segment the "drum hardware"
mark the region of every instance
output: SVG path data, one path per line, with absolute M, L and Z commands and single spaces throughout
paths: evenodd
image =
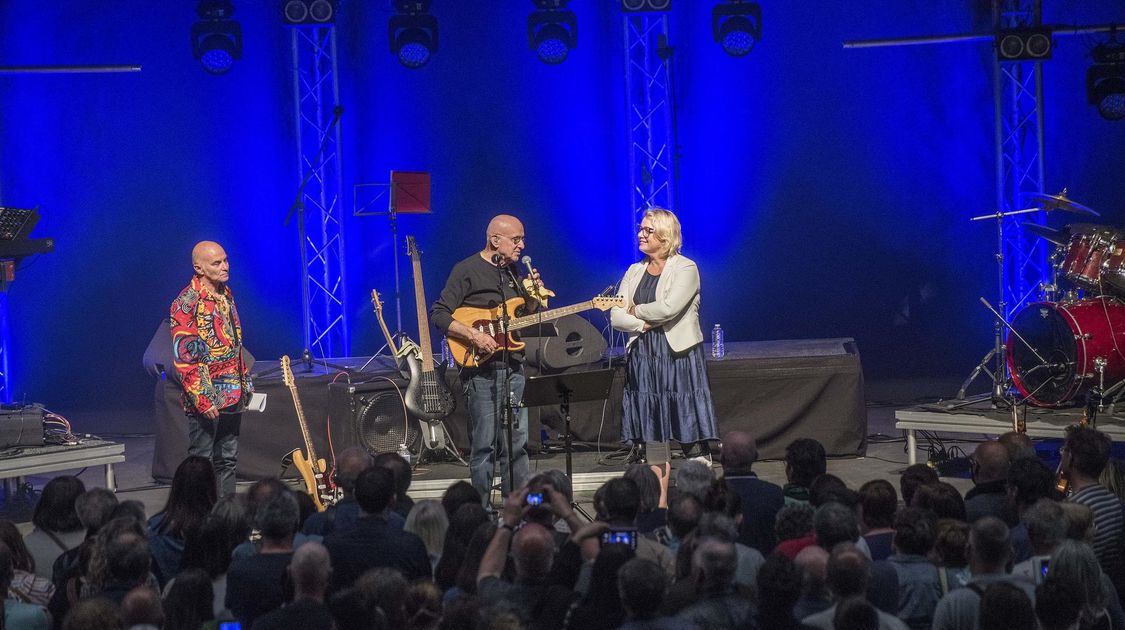
M 1050 195 L 1042 193 L 1025 193 L 1023 196 L 1024 201 L 1039 204 L 1043 210 L 1049 211 L 1056 209 L 1074 213 L 1087 214 L 1093 216 L 1100 216 L 1100 214 L 1092 209 L 1071 200 L 1067 196 L 1068 188 L 1064 188 L 1061 192 L 1056 195 Z

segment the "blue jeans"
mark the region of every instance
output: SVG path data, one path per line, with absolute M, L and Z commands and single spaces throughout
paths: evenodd
M 235 494 L 235 477 L 237 458 L 238 439 L 242 414 L 221 414 L 214 421 L 195 414 L 188 414 L 189 455 L 201 456 L 211 461 L 214 467 L 218 484 L 218 497 L 222 497 Z
M 481 369 L 463 382 L 470 420 L 470 469 L 471 483 L 481 495 L 484 506 L 489 506 L 495 465 L 499 469 L 502 480 L 502 493 L 505 497 L 513 488 L 519 488 L 528 475 L 528 458 L 526 448 L 528 436 L 527 408 L 519 408 L 513 415 L 514 425 L 512 429 L 513 469 L 514 479 L 508 479 L 506 432 L 498 421 L 504 399 L 503 390 L 506 375 L 510 373 L 509 385 L 513 404 L 519 403 L 522 399 L 525 381 L 522 371 L 508 368 Z

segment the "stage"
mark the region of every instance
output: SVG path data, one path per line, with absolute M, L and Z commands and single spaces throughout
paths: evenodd
M 860 457 L 866 451 L 867 421 L 861 359 L 853 339 L 842 338 L 729 343 L 724 358 L 708 360 L 708 374 L 721 433 L 739 428 L 756 435 L 762 459 L 782 458 L 786 444 L 801 436 L 819 439 L 830 456 Z M 353 444 L 378 442 L 391 451 L 406 435 L 416 457 L 419 453 L 414 433 L 421 433 L 417 421 L 406 419 L 395 387 L 406 387 L 387 357 L 331 359 L 327 362 L 348 371 L 325 370 L 322 365 L 293 365 L 295 382 L 317 455 L 331 460 L 331 453 Z M 268 403 L 265 413 L 243 413 L 238 474 L 241 479 L 256 479 L 281 473 L 281 460 L 291 449 L 304 447 L 291 396 L 270 361 L 260 361 L 254 366 L 256 391 L 267 393 Z M 609 453 L 619 448 L 623 368 L 620 361 L 611 361 L 571 369 L 578 371 L 611 366 L 616 372 L 608 400 L 571 405 L 573 439 Z M 155 384 L 156 436 L 151 475 L 157 480 L 168 481 L 187 449 L 186 423 L 180 406 L 178 385 L 165 379 Z M 529 410 L 529 451 L 541 450 L 543 429 L 556 445 L 564 423 L 557 405 Z M 443 422 L 452 443 L 464 453 L 468 445 L 464 399 L 455 374 L 448 373 L 445 380 L 458 402 L 457 410 Z M 396 431 L 396 439 L 384 439 Z
M 1023 421 L 1027 434 L 1033 438 L 1063 438 L 1067 427 L 1080 421 L 1083 414 L 1083 407 L 1069 407 L 1056 409 L 1025 406 L 1018 406 L 1013 409 L 994 409 L 988 399 L 967 405 L 962 401 L 952 400 L 897 410 L 895 414 L 895 428 L 906 433 L 908 460 L 910 464 L 916 463 L 917 443 L 917 431 L 923 431 L 993 437 L 1015 429 L 1017 422 Z M 1098 413 L 1095 426 L 1117 443 L 1125 441 L 1125 413 L 1119 412 Z

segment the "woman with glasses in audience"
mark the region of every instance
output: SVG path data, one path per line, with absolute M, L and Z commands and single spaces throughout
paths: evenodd
M 645 259 L 628 267 L 619 285 L 619 294 L 625 298 L 625 306 L 612 309 L 611 320 L 615 329 L 629 333 L 623 406 L 622 439 L 633 443 L 630 461 L 644 461 L 644 443 L 674 440 L 680 443 L 686 457 L 699 459 L 710 466 L 711 461 L 708 440 L 717 438 L 717 426 L 707 376 L 702 332 L 699 321 L 700 297 L 700 276 L 696 262 L 680 254 L 682 238 L 680 222 L 672 212 L 658 207 L 645 212 L 637 233 L 639 249 Z

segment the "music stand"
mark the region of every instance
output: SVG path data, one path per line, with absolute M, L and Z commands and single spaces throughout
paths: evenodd
M 526 380 L 523 397 L 523 406 L 529 407 L 559 404 L 564 418 L 564 444 L 566 459 L 566 475 L 572 479 L 572 442 L 570 408 L 571 402 L 601 401 L 608 398 L 613 382 L 615 369 L 605 369 L 530 377 Z

